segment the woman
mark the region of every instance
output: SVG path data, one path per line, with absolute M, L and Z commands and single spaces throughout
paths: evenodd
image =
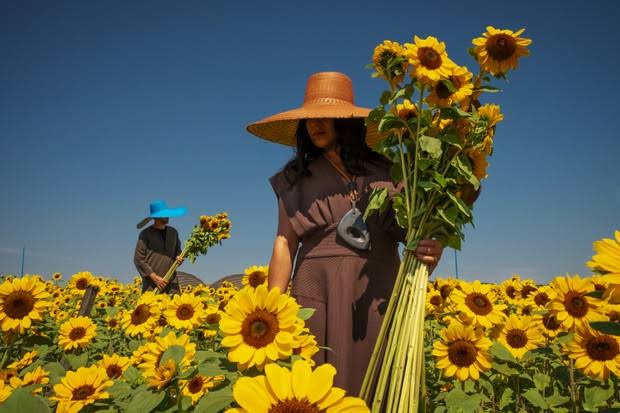
M 286 291 L 292 274 L 292 294 L 301 306 L 314 308 L 317 312 L 306 322 L 319 345 L 331 348 L 320 352 L 314 357 L 317 363 L 332 363 L 338 371 L 334 385 L 345 389 L 351 394 L 358 394 L 368 364 L 399 266 L 398 242 L 403 241 L 404 232 L 396 223 L 390 207 L 385 214 L 373 214 L 366 222 L 371 247 L 361 247 L 337 229 L 339 222 L 354 206 L 364 212 L 373 188 L 387 188 L 393 195 L 396 190 L 391 180 L 388 159 L 370 150 L 369 146 L 377 142 L 380 137 L 375 128 L 365 128 L 364 121 L 370 110 L 354 106 L 351 80 L 339 72 L 324 72 L 312 75 L 308 80 L 303 107 L 275 115 L 248 126 L 248 131 L 262 138 L 297 147 L 296 156 L 270 180 L 278 199 L 278 227 L 269 268 L 268 287 Z M 416 250 L 416 255 L 432 269 L 437 265 L 443 249 L 439 241 L 422 240 Z

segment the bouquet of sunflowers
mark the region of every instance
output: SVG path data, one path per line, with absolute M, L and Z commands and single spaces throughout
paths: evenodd
M 209 248 L 217 244 L 221 244 L 221 241 L 230 237 L 230 233 L 231 223 L 226 212 L 220 213 L 215 216 L 210 216 L 204 215 L 200 216 L 200 223 L 194 226 L 189 238 L 185 243 L 184 248 L 180 254 L 180 258 L 188 258 L 193 264 L 198 256 L 206 254 Z M 179 266 L 179 260 L 176 260 L 171 266 L 165 275 L 164 280 L 168 283 Z
M 373 192 L 365 216 L 392 207 L 399 225 L 406 230 L 406 250 L 361 391 L 361 397 L 372 403 L 372 412 L 417 412 L 424 381 L 424 355 L 423 351 L 425 296 L 427 288 L 428 267 L 416 260 L 413 251 L 421 239 L 434 237 L 448 246 L 459 250 L 465 224 L 472 222 L 472 206 L 480 191 L 481 181 L 487 177 L 487 158 L 492 154 L 496 126 L 503 118 L 498 105 L 480 103 L 482 93 L 494 93 L 500 90 L 490 84 L 492 79 L 506 78 L 507 71 L 517 68 L 519 58 L 529 54 L 527 47 L 532 41 L 521 37 L 523 31 L 499 30 L 489 26 L 483 36 L 475 39 L 469 52 L 480 68 L 475 76 L 467 67 L 458 65 L 448 57 L 445 44 L 432 36 L 422 39 L 415 35 L 413 43 L 402 44 L 387 40 L 375 48 L 371 67 L 376 71 L 372 76 L 386 79 L 390 89 L 383 93 L 380 105 L 368 117 L 367 124 L 377 124 L 386 137 L 374 149 L 392 161 L 392 180 L 402 184 L 402 191 L 391 198 L 385 189 Z

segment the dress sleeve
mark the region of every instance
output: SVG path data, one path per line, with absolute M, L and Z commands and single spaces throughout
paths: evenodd
M 141 235 L 138 239 L 134 255 L 134 263 L 138 271 L 143 278 L 147 278 L 150 274 L 154 272 L 150 265 L 146 262 L 146 255 L 147 251 L 146 244 Z
M 292 233 L 300 240 L 305 232 L 304 224 L 300 221 L 304 219 L 300 212 L 301 206 L 301 192 L 300 185 L 291 186 L 286 179 L 283 172 L 280 172 L 268 179 L 276 195 L 278 202 L 278 234 L 283 235 Z

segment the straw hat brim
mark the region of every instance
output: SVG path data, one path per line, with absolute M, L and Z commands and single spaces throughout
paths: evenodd
M 301 107 L 286 111 L 273 115 L 251 124 L 246 127 L 247 131 L 261 138 L 274 142 L 289 146 L 296 146 L 296 132 L 298 127 L 299 121 L 303 119 L 322 118 L 334 118 L 341 119 L 352 118 L 365 119 L 371 111 L 371 109 L 356 106 L 347 102 L 341 102 L 336 103 L 306 104 Z M 371 148 L 384 137 L 384 134 L 380 134 L 377 129 L 377 125 L 367 125 L 366 141 L 367 145 Z

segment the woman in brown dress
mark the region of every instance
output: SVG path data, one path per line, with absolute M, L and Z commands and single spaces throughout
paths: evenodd
M 393 195 L 397 189 L 391 181 L 389 160 L 368 148 L 380 138 L 376 129 L 364 127 L 364 121 L 370 110 L 354 106 L 351 80 L 340 72 L 322 72 L 309 77 L 303 107 L 278 114 L 248 126 L 248 131 L 262 138 L 298 147 L 295 156 L 279 173 L 269 179 L 278 199 L 278 227 L 269 268 L 268 285 L 286 291 L 292 274 L 292 294 L 301 306 L 317 309 L 306 323 L 320 345 L 331 350 L 321 350 L 315 357 L 317 364 L 332 363 L 337 369 L 334 386 L 343 388 L 350 394 L 358 394 L 368 364 L 399 266 L 398 242 L 404 239 L 404 231 L 396 223 L 390 207 L 384 214 L 373 214 L 366 222 L 370 240 L 370 250 L 351 245 L 336 229 L 340 220 L 355 206 L 363 212 L 368 204 L 369 196 L 374 188 L 387 188 Z M 443 248 L 436 240 L 422 240 L 416 250 L 416 255 L 432 269 L 437 265 Z

